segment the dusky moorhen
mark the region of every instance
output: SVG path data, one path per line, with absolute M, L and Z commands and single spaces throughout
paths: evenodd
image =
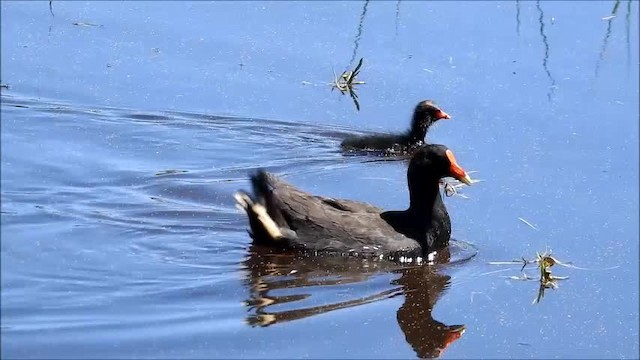
M 449 115 L 443 111 L 431 100 L 425 100 L 418 103 L 415 107 L 410 129 L 403 133 L 399 134 L 380 134 L 360 136 L 350 136 L 343 140 L 341 144 L 342 150 L 348 152 L 353 152 L 376 153 L 387 156 L 407 154 L 423 144 L 428 129 L 437 121 L 441 119 L 450 119 Z
M 448 245 L 451 232 L 451 221 L 439 191 L 439 179 L 446 177 L 453 177 L 468 185 L 472 183 L 470 177 L 457 163 L 452 151 L 443 145 L 429 144 L 416 150 L 409 163 L 407 174 L 410 202 L 409 209 L 401 211 L 385 211 L 368 203 L 311 195 L 262 170 L 251 176 L 253 195 L 240 191 L 234 194 L 237 205 L 247 213 L 254 243 L 288 249 L 295 249 L 307 252 L 353 255 L 367 257 L 421 257 L 434 250 Z

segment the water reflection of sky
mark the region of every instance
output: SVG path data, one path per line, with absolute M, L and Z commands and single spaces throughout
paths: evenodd
M 633 45 L 627 38 L 632 19 L 627 20 L 628 4 L 611 6 L 616 3 L 534 2 L 492 2 L 423 3 L 415 2 L 277 3 L 195 3 L 173 4 L 133 3 L 85 3 L 73 5 L 53 2 L 54 17 L 42 4 L 6 3 L 4 36 L 15 41 L 5 41 L 2 47 L 22 60 L 3 64 L 4 78 L 23 89 L 50 96 L 104 104 L 137 107 L 210 110 L 241 115 L 294 119 L 307 118 L 326 123 L 351 122 L 360 126 L 402 126 L 384 119 L 398 112 L 403 119 L 416 99 L 431 97 L 460 110 L 491 104 L 497 101 L 515 102 L 524 107 L 547 100 L 555 93 L 561 96 L 594 86 L 603 87 L 613 83 L 620 64 L 627 62 Z M 361 91 L 362 112 L 354 114 L 347 99 L 340 100 L 323 86 L 302 86 L 301 81 L 323 84 L 331 81 L 332 67 L 339 73 L 357 58 L 364 57 L 366 64 L 361 78 L 369 83 Z M 600 19 L 613 12 L 618 15 L 607 22 Z M 229 15 L 242 14 L 243 22 Z M 93 24 L 101 26 L 79 26 L 72 23 Z M 530 95 L 513 97 L 525 91 Z
M 328 356 L 413 356 L 429 352 L 418 339 L 435 319 L 445 324 L 464 324 L 467 330 L 442 356 L 539 357 L 637 357 L 638 304 L 638 3 L 629 1 L 585 2 L 368 2 L 53 2 L 50 9 L 47 2 L 2 2 L 2 66 L 3 100 L 3 318 L 22 331 L 10 333 L 8 345 L 27 354 L 101 354 L 119 356 L 134 350 L 149 356 L 196 354 L 206 356 L 300 356 L 315 351 Z M 262 164 L 288 175 L 288 180 L 316 193 L 368 201 L 390 209 L 406 205 L 404 165 L 337 160 L 332 147 L 338 134 L 314 125 L 337 125 L 369 130 L 399 130 L 405 128 L 414 104 L 427 97 L 436 100 L 454 119 L 435 125 L 428 138 L 451 146 L 462 166 L 485 181 L 465 191 L 472 199 L 445 199 L 454 220 L 454 236 L 474 243 L 481 250 L 475 259 L 438 274 L 418 274 L 439 279 L 424 287 L 417 276 L 381 275 L 349 287 L 311 289 L 313 304 L 340 303 L 345 291 L 357 299 L 403 287 L 414 291 L 414 298 L 399 296 L 258 329 L 245 326 L 247 291 L 243 261 L 251 261 L 243 218 L 232 212 L 231 192 L 239 188 L 247 170 Z M 488 262 L 533 255 L 550 246 L 558 258 L 589 268 L 620 267 L 610 271 L 554 270 L 571 278 L 533 307 L 538 284 L 505 280 Z M 364 60 L 358 91 L 361 110 L 357 113 L 350 98 L 329 89 L 333 74 L 353 67 L 361 56 Z M 50 278 L 51 274 L 67 279 L 106 283 L 78 289 L 78 281 L 64 282 L 78 297 L 71 300 Z M 47 329 L 72 316 L 79 322 L 50 336 L 36 337 L 34 329 Z M 268 311 L 298 314 L 301 304 L 295 301 L 272 307 Z M 13 215 L 28 207 L 29 218 L 11 217 L 14 231 L 5 230 L 6 205 Z M 77 229 L 60 218 L 71 212 L 91 225 Z M 142 290 L 128 279 L 133 270 L 149 281 Z M 49 309 L 40 298 L 81 305 Z M 414 302 L 428 309 L 422 318 L 406 308 Z M 39 239 L 46 252 L 27 247 L 30 239 Z M 79 333 L 92 333 L 81 349 L 76 342 Z M 27 226 L 45 219 L 52 222 L 38 229 Z M 90 309 L 85 301 L 96 298 L 103 300 Z M 535 231 L 518 220 L 519 216 L 536 225 Z M 88 326 L 83 321 L 96 317 L 102 322 Z M 160 319 L 154 305 L 168 310 Z M 220 114 L 254 119 L 216 118 Z M 203 267 L 215 273 L 203 280 Z M 503 275 L 518 275 L 518 266 Z M 271 285 L 273 278 L 254 277 Z

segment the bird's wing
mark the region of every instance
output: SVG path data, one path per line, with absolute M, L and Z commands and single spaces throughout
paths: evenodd
M 349 200 L 334 199 L 308 194 L 287 183 L 272 176 L 270 182 L 272 189 L 272 207 L 276 207 L 286 222 L 287 226 L 297 234 L 297 238 L 291 240 L 292 246 L 308 250 L 345 253 L 354 252 L 374 255 L 391 252 L 408 252 L 420 247 L 417 242 L 399 233 L 384 220 L 380 216 L 381 209 L 365 203 Z
M 376 135 L 353 136 L 346 138 L 341 144 L 344 150 L 348 150 L 353 149 L 358 150 L 384 150 L 392 147 L 396 144 L 404 143 L 405 139 L 402 135 L 394 134 L 374 134 Z
M 327 197 L 315 196 L 325 204 L 340 210 L 355 213 L 372 213 L 379 214 L 384 210 L 375 206 L 362 202 L 345 199 L 338 199 Z

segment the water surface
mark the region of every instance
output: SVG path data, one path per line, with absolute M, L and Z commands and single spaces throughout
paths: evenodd
M 637 1 L 570 2 L 52 2 L 2 2 L 1 123 L 2 357 L 15 358 L 221 357 L 404 358 L 439 356 L 446 358 L 639 357 L 638 336 L 638 32 Z M 247 174 L 260 166 L 313 193 L 370 202 L 388 209 L 403 209 L 407 204 L 406 163 L 343 155 L 337 150 L 341 138 L 354 132 L 399 131 L 407 126 L 413 105 L 427 97 L 436 100 L 454 119 L 438 123 L 429 134 L 430 141 L 449 145 L 462 166 L 484 181 L 464 190 L 468 198 L 446 198 L 457 244 L 433 266 L 409 266 L 344 258 L 308 258 L 252 247 L 245 217 L 233 206 L 232 192 L 248 187 Z M 548 248 L 559 259 L 590 270 L 554 267 L 554 275 L 570 276 L 535 305 L 539 282 L 509 279 L 521 275 L 520 266 L 491 266 L 488 262 L 532 257 Z M 350 98 L 328 87 L 334 75 L 353 65 L 363 56 L 358 112 Z

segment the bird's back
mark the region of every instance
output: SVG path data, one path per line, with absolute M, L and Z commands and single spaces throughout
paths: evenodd
M 344 139 L 341 145 L 344 150 L 387 150 L 399 146 L 406 146 L 407 140 L 406 135 L 400 134 L 380 134 L 378 135 L 352 136 Z
M 290 247 L 310 251 L 337 253 L 354 253 L 375 256 L 390 254 L 403 254 L 421 250 L 418 242 L 399 233 L 380 216 L 382 210 L 374 206 L 357 201 L 336 199 L 312 195 L 302 191 L 270 174 L 265 173 L 263 177 L 268 183 L 271 194 L 264 197 L 267 202 L 266 207 L 268 212 L 280 227 L 285 227 L 295 232 L 296 237 L 288 240 Z

